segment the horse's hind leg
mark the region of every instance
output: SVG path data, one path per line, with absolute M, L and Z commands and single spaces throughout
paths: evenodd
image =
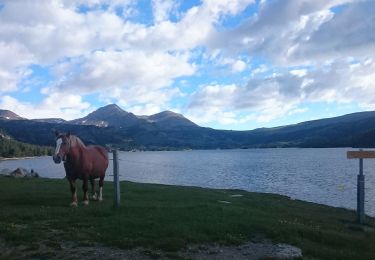
M 103 199 L 103 188 L 104 180 L 104 176 L 102 176 L 101 178 L 100 176 L 99 183 L 99 201 L 102 201 Z
M 89 179 L 85 178 L 83 180 L 83 187 L 82 185 L 83 193 L 83 203 L 84 205 L 88 205 L 89 204 L 88 193 L 88 180 Z
M 95 180 L 94 178 L 90 178 L 91 187 L 92 199 L 94 200 L 98 200 L 98 197 L 95 190 Z
M 69 205 L 76 207 L 78 204 L 78 202 L 76 190 L 75 181 L 73 180 L 69 180 L 70 188 L 72 195 L 72 203 Z

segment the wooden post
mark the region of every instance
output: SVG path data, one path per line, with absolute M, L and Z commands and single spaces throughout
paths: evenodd
M 365 180 L 363 172 L 363 158 L 360 158 L 359 161 L 359 173 L 357 177 L 357 219 L 360 224 L 364 224 L 365 218 L 364 197 L 365 199 Z
M 365 220 L 365 177 L 363 173 L 363 159 L 368 159 L 375 158 L 375 151 L 363 151 L 361 148 L 360 151 L 348 151 L 347 154 L 347 158 L 350 159 L 359 159 L 359 173 L 357 176 L 357 220 L 360 224 L 364 224 Z
M 114 207 L 117 208 L 119 207 L 120 203 L 120 191 L 119 172 L 118 155 L 118 151 L 117 149 L 113 149 L 113 174 L 114 178 L 113 183 L 114 181 L 114 189 L 115 193 L 114 200 Z

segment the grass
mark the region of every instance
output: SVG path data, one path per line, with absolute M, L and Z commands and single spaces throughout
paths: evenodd
M 270 239 L 276 243 L 288 243 L 301 248 L 305 258 L 326 259 L 375 259 L 375 219 L 368 217 L 366 227 L 355 224 L 356 215 L 354 211 L 331 207 L 295 200 L 291 200 L 284 196 L 254 193 L 236 190 L 216 190 L 191 187 L 185 187 L 121 182 L 121 206 L 117 209 L 113 208 L 112 183 L 104 183 L 104 202 L 92 202 L 86 207 L 80 204 L 78 208 L 69 207 L 70 193 L 67 180 L 37 179 L 16 179 L 0 177 L 1 194 L 0 199 L 0 238 L 13 245 L 25 245 L 26 249 L 36 249 L 39 245 L 39 241 L 45 241 L 51 248 L 60 248 L 60 241 L 74 241 L 81 245 L 94 245 L 98 243 L 121 248 L 132 248 L 140 246 L 150 250 L 178 251 L 192 244 L 220 243 L 225 245 L 239 244 L 262 237 Z M 242 194 L 242 197 L 230 197 L 234 194 Z

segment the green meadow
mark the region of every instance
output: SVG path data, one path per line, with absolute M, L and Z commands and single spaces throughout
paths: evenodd
M 216 243 L 224 245 L 239 245 L 260 237 L 271 240 L 275 243 L 287 243 L 301 248 L 305 259 L 375 259 L 375 219 L 367 217 L 365 226 L 356 225 L 356 213 L 349 210 L 289 199 L 288 197 L 270 194 L 251 193 L 239 190 L 223 190 L 188 187 L 121 182 L 121 207 L 113 209 L 113 190 L 112 183 L 104 183 L 104 202 L 91 201 L 89 206 L 80 205 L 76 208 L 70 207 L 70 193 L 67 180 L 39 179 L 16 179 L 0 176 L 0 239 L 9 246 L 22 246 L 24 251 L 38 249 L 42 241 L 48 241 L 49 246 L 59 251 L 62 241 L 71 241 L 81 245 L 93 245 L 97 244 L 124 249 L 141 247 L 151 251 L 177 252 L 191 245 Z M 82 197 L 81 182 L 78 182 L 79 199 Z M 39 255 L 43 258 L 42 247 Z

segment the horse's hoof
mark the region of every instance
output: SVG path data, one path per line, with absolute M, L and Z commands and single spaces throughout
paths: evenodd
M 71 203 L 70 206 L 73 207 L 77 207 L 78 205 L 79 204 L 75 201 Z
M 95 193 L 93 196 L 92 194 L 92 199 L 95 201 L 99 200 L 98 199 L 98 197 Z
M 82 204 L 86 206 L 89 205 L 89 201 L 87 200 L 85 200 L 81 203 L 84 203 Z

